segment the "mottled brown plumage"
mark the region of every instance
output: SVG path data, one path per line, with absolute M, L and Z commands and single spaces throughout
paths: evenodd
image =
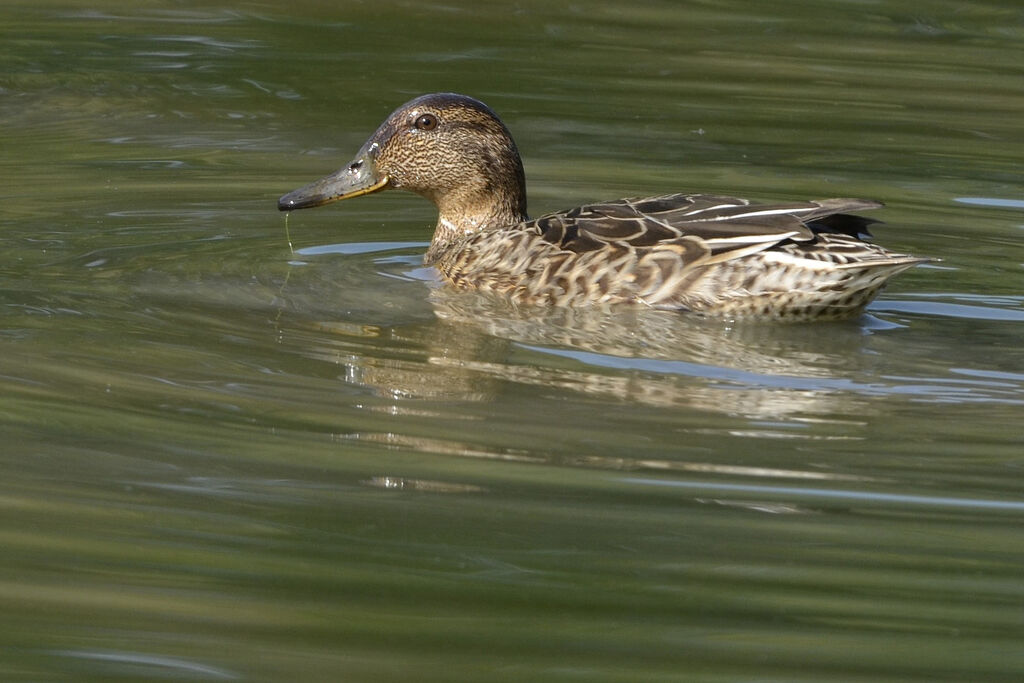
M 734 318 L 804 320 L 847 317 L 861 311 L 893 275 L 929 259 L 894 253 L 860 239 L 870 221 L 845 212 L 878 208 L 880 203 L 861 199 L 832 199 L 774 204 L 752 204 L 746 200 L 723 196 L 676 194 L 587 205 L 530 220 L 526 214 L 525 182 L 520 156 L 508 131 L 493 111 L 474 99 L 454 94 L 433 94 L 416 98 L 392 113 L 366 143 L 350 166 L 279 199 L 280 210 L 304 208 L 389 188 L 407 189 L 429 198 L 439 209 L 439 219 L 425 259 L 453 286 L 499 293 L 523 304 L 580 305 L 600 303 L 635 304 Z

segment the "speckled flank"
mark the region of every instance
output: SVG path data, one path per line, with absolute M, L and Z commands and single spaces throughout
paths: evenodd
M 519 224 L 512 229 L 477 231 L 448 246 L 434 263 L 447 280 L 462 288 L 476 288 L 506 294 L 516 302 L 529 304 L 578 305 L 589 303 L 629 303 L 736 318 L 760 318 L 792 321 L 844 317 L 857 313 L 877 294 L 889 278 L 925 259 L 891 252 L 847 234 L 817 233 L 795 217 L 802 213 L 820 217 L 825 212 L 865 204 L 859 200 L 799 203 L 778 207 L 746 205 L 742 200 L 703 196 L 671 195 L 589 206 Z M 756 211 L 759 218 L 772 217 L 770 226 L 744 224 L 740 230 L 734 217 L 742 205 L 746 221 Z

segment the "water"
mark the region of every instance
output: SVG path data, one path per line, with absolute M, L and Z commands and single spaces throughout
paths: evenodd
M 0 677 L 4 680 L 788 680 L 1019 680 L 1024 673 L 1024 512 L 1021 188 L 1024 17 L 1015 3 L 798 2 L 775 8 L 759 3 L 521 3 L 221 5 L 158 0 L 150 3 L 7 2 L 0 12 L 0 117 L 3 133 L 0 246 L 0 605 Z M 496 302 L 440 290 L 419 263 L 435 216 L 423 199 L 393 192 L 292 215 L 287 232 L 275 198 L 344 164 L 389 111 L 414 95 L 442 89 L 479 96 L 503 116 L 524 152 L 533 215 L 591 200 L 690 190 L 772 199 L 862 195 L 887 202 L 875 235 L 889 248 L 943 259 L 899 277 L 862 318 L 844 323 L 736 326 L 635 311 L 558 311 L 527 317 Z

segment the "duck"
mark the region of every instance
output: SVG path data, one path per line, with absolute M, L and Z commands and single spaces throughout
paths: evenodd
M 869 241 L 868 225 L 877 222 L 852 213 L 882 207 L 874 200 L 847 198 L 765 203 L 714 194 L 677 193 L 593 203 L 531 219 L 527 213 L 525 174 L 520 154 L 507 127 L 488 106 L 466 94 L 435 93 L 416 97 L 391 113 L 346 167 L 278 198 L 280 211 L 300 210 L 391 189 L 409 190 L 434 202 L 439 216 L 424 259 L 450 287 L 492 293 L 518 306 L 561 306 L 630 305 L 736 320 L 803 321 L 846 318 L 859 314 L 893 276 L 931 259 L 890 251 Z

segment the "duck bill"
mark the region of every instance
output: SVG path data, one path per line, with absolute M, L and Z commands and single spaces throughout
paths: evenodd
M 388 187 L 390 180 L 387 175 L 378 173 L 372 149 L 363 149 L 353 162 L 334 173 L 282 196 L 278 201 L 279 210 L 288 211 L 314 207 L 383 190 Z

